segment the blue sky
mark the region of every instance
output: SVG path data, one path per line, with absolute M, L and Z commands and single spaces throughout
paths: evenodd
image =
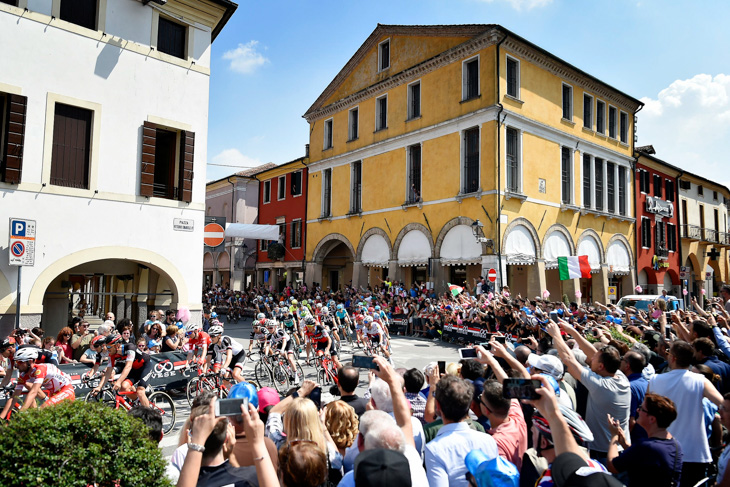
M 726 141 L 730 141 L 730 30 L 727 26 L 730 10 L 730 1 L 612 0 L 401 0 L 357 2 L 342 0 L 265 0 L 239 2 L 239 8 L 213 44 L 207 180 L 216 179 L 237 172 L 236 166 L 251 166 L 267 162 L 282 163 L 303 156 L 309 130 L 303 114 L 378 24 L 436 24 L 497 23 L 648 105 L 639 114 L 638 145 L 654 144 L 659 158 L 730 186 Z

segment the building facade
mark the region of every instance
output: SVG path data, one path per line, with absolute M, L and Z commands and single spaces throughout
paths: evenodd
M 637 148 L 638 157 L 635 168 L 636 226 L 636 257 L 637 281 L 645 293 L 660 295 L 664 289 L 672 296 L 682 297 L 682 290 L 679 273 L 682 262 L 679 241 L 679 218 L 676 206 L 678 193 L 677 178 L 683 171 L 653 156 L 653 148 Z
M 54 335 L 73 315 L 99 316 L 114 310 L 118 319 L 127 317 L 140 324 L 150 308 L 188 306 L 197 320 L 202 307 L 200 299 L 205 172 L 211 44 L 237 7 L 228 0 L 169 0 L 165 5 L 117 0 L 84 1 L 50 0 L 46 2 L 16 1 L 0 3 L 0 45 L 6 46 L 0 78 L 0 208 L 0 241 L 8 241 L 8 217 L 35 220 L 37 233 L 34 266 L 22 268 L 20 312 L 22 326 L 44 325 L 47 335 Z M 12 329 L 16 307 L 17 269 L 0 258 L 0 335 Z
M 274 163 L 268 163 L 246 170 L 224 178 L 206 183 L 206 217 L 223 217 L 226 223 L 243 223 L 254 224 L 259 223 L 259 182 L 255 176 L 260 172 L 276 167 Z M 233 290 L 243 290 L 255 280 L 258 240 L 230 237 L 225 239 L 224 244 L 215 249 L 205 248 L 203 259 L 203 283 L 206 288 L 217 284 Z
M 306 158 L 300 158 L 255 175 L 259 182 L 259 224 L 279 225 L 280 238 L 277 243 L 281 245 L 278 258 L 269 252 L 278 252 L 271 247 L 272 242 L 265 240 L 258 240 L 256 271 L 256 283 L 278 291 L 285 286 L 303 282 L 305 269 L 304 265 L 306 226 L 307 176 Z
M 633 231 L 635 217 L 632 203 L 634 115 L 641 103 L 498 25 L 440 26 L 399 26 L 379 25 L 305 114 L 310 126 L 309 189 L 307 211 L 307 280 L 333 289 L 350 282 L 359 287 L 388 276 L 409 283 L 429 281 L 442 291 L 448 283 L 469 284 L 493 267 L 498 273 L 497 285 L 508 284 L 514 293 L 536 297 L 549 290 L 551 296 L 606 300 L 609 284 L 628 291 L 634 284 L 634 242 L 624 237 Z M 589 255 L 593 272 L 592 279 L 559 281 L 556 257 L 567 255 Z M 471 226 L 478 220 L 482 225 L 483 241 L 476 241 Z

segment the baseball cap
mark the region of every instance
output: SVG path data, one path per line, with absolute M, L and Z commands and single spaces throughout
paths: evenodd
M 412 486 L 410 469 L 408 461 L 404 454 L 396 451 L 381 449 L 365 450 L 359 454 L 355 460 L 354 471 L 355 483 L 356 487 L 381 487 L 387 485 L 397 485 L 400 487 L 408 487 Z
M 540 369 L 542 371 L 558 380 L 562 378 L 564 374 L 564 367 L 559 358 L 552 355 L 539 355 L 532 353 L 527 357 L 527 363 L 534 368 Z
M 259 408 L 259 412 L 264 413 L 267 406 L 272 406 L 278 404 L 280 401 L 280 397 L 277 391 L 272 388 L 268 387 L 263 387 L 258 392 Z
M 559 455 L 551 465 L 551 473 L 553 482 L 556 487 L 622 487 L 623 483 L 608 473 L 598 468 L 591 466 L 581 457 L 574 453 L 567 452 Z

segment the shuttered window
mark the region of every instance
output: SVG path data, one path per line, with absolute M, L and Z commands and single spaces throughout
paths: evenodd
M 479 63 L 478 58 L 463 63 L 463 74 L 462 72 L 463 80 L 462 79 L 463 87 L 463 99 L 467 100 L 478 97 L 480 93 L 479 86 Z
M 362 184 L 362 161 L 357 161 L 352 163 L 351 172 L 351 198 L 350 213 L 360 213 L 362 210 L 361 198 Z
M 507 84 L 507 95 L 515 98 L 519 98 L 519 65 L 517 60 L 507 57 L 506 60 L 507 76 L 506 80 Z
M 676 251 L 677 247 L 676 243 L 677 241 L 677 237 L 676 226 L 673 224 L 667 224 L 667 249 L 670 251 Z
M 291 239 L 290 248 L 301 248 L 302 234 L 301 236 L 302 228 L 302 220 L 293 220 L 291 223 L 292 228 L 291 233 Z
M 60 9 L 60 19 L 89 29 L 96 30 L 97 12 L 97 0 L 61 0 Z
M 506 128 L 506 187 L 507 191 L 518 193 L 520 189 L 520 164 L 519 151 L 518 130 L 511 128 Z
M 16 184 L 21 181 L 22 165 L 24 145 L 24 135 L 25 131 L 27 98 L 23 96 L 17 95 L 0 93 L 0 181 L 7 183 Z
M 322 217 L 327 217 L 331 216 L 331 202 L 332 180 L 331 181 L 332 173 L 332 168 L 323 170 L 323 177 L 322 200 Z
M 609 106 L 608 115 L 608 123 L 609 137 L 616 139 L 617 135 L 617 110 L 615 107 Z
M 583 159 L 582 173 L 583 181 L 583 206 L 586 208 L 591 208 L 591 156 L 587 154 L 583 154 Z
M 595 189 L 595 209 L 602 211 L 604 207 L 603 198 L 604 192 L 603 159 L 595 157 L 594 159 Z
M 408 118 L 411 119 L 416 118 L 421 116 L 421 97 L 420 82 L 418 83 L 414 83 L 408 86 Z
M 407 203 L 416 203 L 421 201 L 421 145 L 413 145 L 408 148 L 408 192 Z
M 662 179 L 660 175 L 655 174 L 653 177 L 654 192 L 654 196 L 658 198 L 662 198 Z
M 479 187 L 479 151 L 480 140 L 478 127 L 464 131 L 464 182 L 463 193 L 472 193 L 478 191 Z
M 298 196 L 302 194 L 302 171 L 296 171 L 291 174 L 291 196 Z
M 387 111 L 388 103 L 387 96 L 383 96 L 383 97 L 376 99 L 376 130 L 382 130 L 387 128 Z
M 140 195 L 150 197 L 151 196 L 188 202 L 192 202 L 192 191 L 194 160 L 194 146 L 195 136 L 193 132 L 160 127 L 150 122 L 144 122 L 143 127 L 142 168 L 141 172 Z
M 623 216 L 627 215 L 626 185 L 626 168 L 619 166 L 618 169 L 618 205 L 619 215 Z
M 187 28 L 183 25 L 174 22 L 164 17 L 160 17 L 158 27 L 157 47 L 158 51 L 183 59 L 185 59 L 186 35 Z
M 674 184 L 672 180 L 665 180 L 665 188 L 666 200 L 670 202 L 674 202 L 675 199 L 674 194 Z
M 596 132 L 601 134 L 605 134 L 605 102 L 600 100 L 596 100 Z
M 572 120 L 573 116 L 573 89 L 571 85 L 562 84 L 562 118 L 566 120 Z
M 51 167 L 50 184 L 67 187 L 88 189 L 89 185 L 90 144 L 91 138 L 92 111 L 78 107 L 57 103 L 55 107 Z
M 572 182 L 571 159 L 571 149 L 564 146 L 561 150 L 561 182 L 562 204 L 570 204 L 572 201 L 571 194 L 572 196 Z
M 616 189 L 615 182 L 614 164 L 610 162 L 606 164 L 606 179 L 607 201 L 607 211 L 610 213 L 615 213 L 616 210 L 615 205 L 615 193 Z
M 354 140 L 358 138 L 359 134 L 359 112 L 358 108 L 354 108 L 349 111 L 349 127 L 348 140 Z
M 641 221 L 641 246 L 644 248 L 651 248 L 651 226 L 650 219 L 642 216 Z

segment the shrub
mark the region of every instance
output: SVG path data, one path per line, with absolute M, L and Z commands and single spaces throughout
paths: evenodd
M 8 423 L 0 428 L 0 485 L 7 486 L 21 485 L 26 486 L 56 485 L 85 487 L 90 485 L 105 486 L 172 486 L 165 476 L 166 463 L 158 446 L 149 439 L 147 428 L 140 420 L 128 416 L 124 410 L 115 410 L 99 404 L 91 404 L 78 399 L 75 403 L 66 401 L 55 406 L 15 414 Z

